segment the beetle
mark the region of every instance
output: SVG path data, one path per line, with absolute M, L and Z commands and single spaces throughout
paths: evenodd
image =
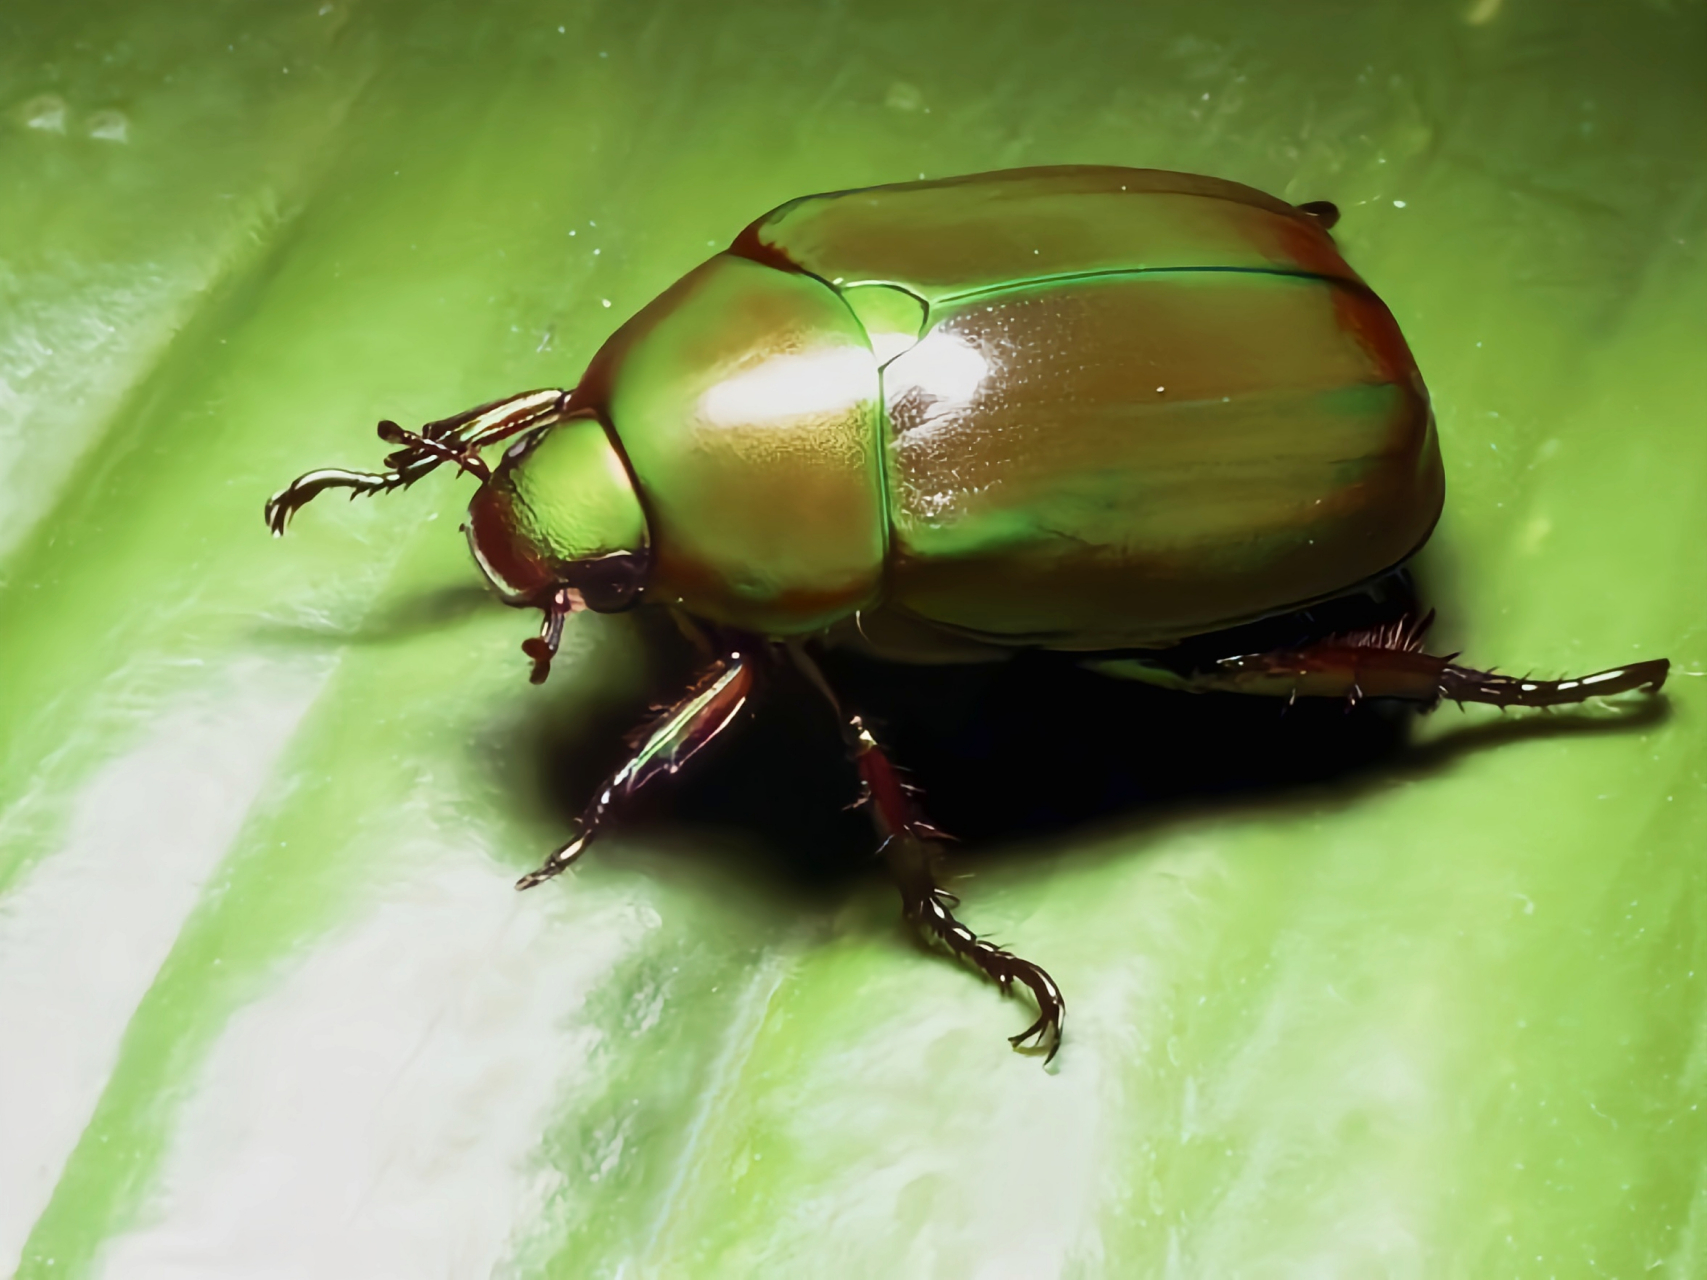
M 637 736 L 638 746 L 587 805 L 574 836 L 517 884 L 529 889 L 569 867 L 623 802 L 655 777 L 675 773 L 738 717 L 766 665 L 795 664 L 833 711 L 909 921 L 1003 988 L 1028 988 L 1039 1014 L 1011 1043 L 1055 1055 L 1066 1003 L 1048 972 L 967 930 L 934 873 L 937 832 L 865 720 L 838 695 L 817 659 L 837 646 L 901 664 L 993 660 L 1035 648 L 1068 652 L 1100 672 L 1187 691 L 1544 707 L 1664 684 L 1663 658 L 1555 682 L 1495 675 L 1423 651 L 1424 620 L 1248 650 L 1249 625 L 1357 591 L 1401 566 L 1427 539 L 1443 507 L 1443 468 L 1426 388 L 1391 312 L 1336 250 L 1332 203 L 1296 205 L 1218 178 L 1106 165 L 1009 170 L 806 196 L 767 213 L 614 332 L 573 388 L 526 391 L 413 430 L 382 420 L 378 434 L 394 447 L 381 471 L 311 470 L 268 500 L 264 516 L 276 536 L 298 508 L 328 489 L 364 495 L 405 488 L 445 463 L 479 480 L 464 528 L 477 565 L 507 605 L 543 610 L 542 630 L 522 645 L 542 682 L 571 613 L 669 609 L 708 654 L 701 678 Z M 494 466 L 481 451 L 511 440 Z

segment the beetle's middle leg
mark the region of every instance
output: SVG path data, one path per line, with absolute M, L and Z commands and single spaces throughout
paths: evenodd
M 846 714 L 815 663 L 797 645 L 789 648 L 800 668 L 825 696 L 835 712 L 861 780 L 862 796 L 882 844 L 881 851 L 901 895 L 904 916 L 927 936 L 995 981 L 1006 994 L 1018 982 L 1030 991 L 1040 1011 L 1035 1022 L 1009 1040 L 1018 1049 L 1033 1041 L 1035 1048 L 1046 1050 L 1046 1063 L 1060 1048 L 1065 1011 L 1065 1000 L 1053 978 L 1039 966 L 978 937 L 951 914 L 959 900 L 935 882 L 933 850 L 944 835 L 925 820 L 897 769 L 858 715 Z
M 629 738 L 634 754 L 600 785 L 582 815 L 576 836 L 551 854 L 540 867 L 517 880 L 516 889 L 528 889 L 565 871 L 584 851 L 610 813 L 656 776 L 677 774 L 692 757 L 730 725 L 752 694 L 755 681 L 754 654 L 730 650 L 713 661 L 684 695 Z

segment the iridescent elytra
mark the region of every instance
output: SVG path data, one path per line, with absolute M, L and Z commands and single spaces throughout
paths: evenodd
M 517 885 L 530 888 L 567 868 L 621 803 L 658 774 L 672 774 L 736 719 L 776 663 L 798 666 L 834 713 L 908 919 L 1006 989 L 1021 983 L 1038 1003 L 1038 1018 L 1012 1042 L 1053 1056 L 1060 1043 L 1065 1001 L 1044 969 L 980 939 L 956 920 L 935 872 L 936 832 L 864 720 L 824 675 L 818 656 L 840 646 L 895 663 L 989 661 L 1029 648 L 1071 652 L 1097 671 L 1191 692 L 1545 706 L 1663 685 L 1663 658 L 1556 682 L 1500 676 L 1425 653 L 1418 620 L 1351 634 L 1308 633 L 1278 649 L 1240 652 L 1247 624 L 1361 590 L 1401 566 L 1427 539 L 1443 506 L 1443 468 L 1424 381 L 1391 313 L 1335 248 L 1333 204 L 1294 205 L 1222 178 L 1107 165 L 1012 170 L 807 196 L 768 212 L 618 329 L 573 387 L 515 394 L 413 431 L 382 421 L 379 435 L 395 447 L 380 472 L 309 471 L 266 503 L 275 535 L 302 504 L 329 488 L 361 494 L 404 488 L 447 461 L 479 480 L 465 527 L 477 563 L 506 604 L 544 610 L 543 629 L 523 645 L 543 681 L 568 615 L 641 606 L 666 608 L 706 653 L 703 676 L 636 739 L 640 744 L 587 805 L 576 835 Z M 512 440 L 494 466 L 481 452 Z

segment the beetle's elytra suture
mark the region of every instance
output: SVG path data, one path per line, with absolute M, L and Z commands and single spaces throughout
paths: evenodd
M 568 614 L 652 605 L 668 608 L 707 655 L 703 677 L 641 735 L 631 758 L 597 790 L 575 837 L 517 885 L 526 889 L 565 870 L 619 806 L 657 774 L 673 774 L 738 716 L 775 663 L 795 664 L 832 708 L 909 920 L 1004 988 L 1027 987 L 1040 1014 L 1012 1043 L 1056 1053 L 1065 1001 L 1044 969 L 981 940 L 958 922 L 933 870 L 934 830 L 867 725 L 827 681 L 814 655 L 839 646 L 905 664 L 992 660 L 1029 648 L 1074 652 L 1096 671 L 1187 691 L 1545 707 L 1664 684 L 1663 658 L 1556 682 L 1498 676 L 1422 652 L 1427 619 L 1255 653 L 1237 651 L 1240 625 L 1350 593 L 1401 565 L 1429 536 L 1443 504 L 1443 471 L 1425 387 L 1391 313 L 1340 256 L 1329 234 L 1338 210 L 1324 202 L 1295 206 L 1230 181 L 1162 171 L 1088 166 L 1014 170 L 805 197 L 770 212 L 622 326 L 599 350 L 577 387 L 524 392 L 411 431 L 386 420 L 379 436 L 396 447 L 378 473 L 312 470 L 271 498 L 265 519 L 277 535 L 297 509 L 328 488 L 359 494 L 402 489 L 448 461 L 480 480 L 465 527 L 477 563 L 507 604 L 544 610 L 542 632 L 525 643 L 535 682 L 545 679 Z M 514 439 L 494 468 L 481 450 Z

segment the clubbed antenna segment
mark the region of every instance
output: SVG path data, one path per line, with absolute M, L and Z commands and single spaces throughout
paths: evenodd
M 565 619 L 579 608 L 578 596 L 570 589 L 561 589 L 554 593 L 545 607 L 540 633 L 524 641 L 521 647 L 525 655 L 533 662 L 529 681 L 537 686 L 548 678 L 551 665 L 561 643 Z

